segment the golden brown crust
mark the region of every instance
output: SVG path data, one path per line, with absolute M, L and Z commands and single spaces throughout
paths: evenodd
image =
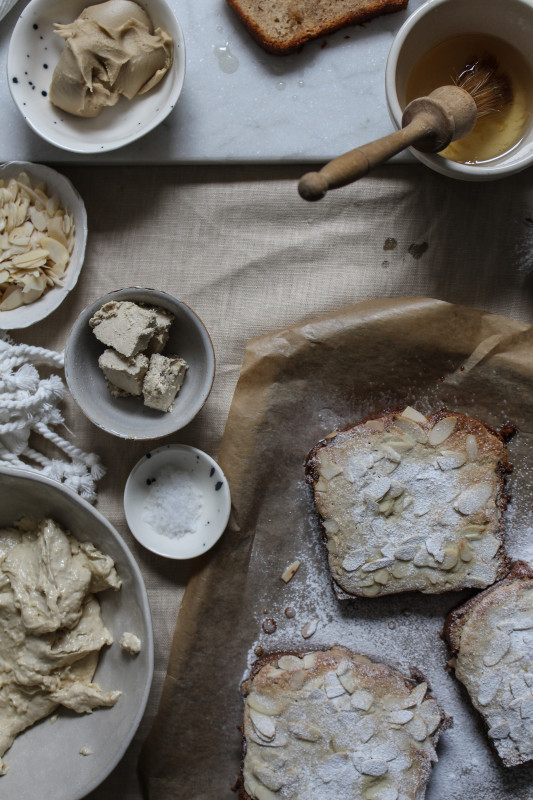
M 322 20 L 309 23 L 306 19 L 305 7 L 298 8 L 303 4 L 290 0 L 275 4 L 270 0 L 268 8 L 275 5 L 275 10 L 265 15 L 262 4 L 254 0 L 226 0 L 239 17 L 255 41 L 266 51 L 275 54 L 284 55 L 296 51 L 311 39 L 334 32 L 346 26 L 363 23 L 377 16 L 406 9 L 408 0 L 352 0 L 348 11 L 343 7 L 339 10 L 333 0 L 331 13 L 324 12 Z M 275 12 L 281 12 L 281 16 L 293 17 L 290 29 L 283 34 L 269 29 L 269 22 L 275 23 Z M 314 5 L 320 5 L 319 0 L 315 0 Z

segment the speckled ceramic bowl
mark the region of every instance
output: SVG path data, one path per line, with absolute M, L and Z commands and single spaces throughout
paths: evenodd
M 163 0 L 138 0 L 138 4 L 146 10 L 156 28 L 160 27 L 168 32 L 174 40 L 174 57 L 172 67 L 164 78 L 150 91 L 129 101 L 122 97 L 114 107 L 105 108 L 96 118 L 86 119 L 71 115 L 53 106 L 49 101 L 48 92 L 53 72 L 65 44 L 54 31 L 54 23 L 71 23 L 88 6 L 97 4 L 88 0 L 31 0 L 23 10 L 13 32 L 8 53 L 7 68 L 8 82 L 13 99 L 28 125 L 45 140 L 62 149 L 78 153 L 98 153 L 120 148 L 142 137 L 162 122 L 174 108 L 182 89 L 185 73 L 185 46 L 181 28 L 170 6 Z
M 202 408 L 211 390 L 215 372 L 215 356 L 209 333 L 200 319 L 192 309 L 181 301 L 164 292 L 140 287 L 131 287 L 115 291 L 96 300 L 79 315 L 68 337 L 65 352 L 65 376 L 69 390 L 81 409 L 93 423 L 109 433 L 122 438 L 141 440 L 155 439 L 171 434 L 187 425 Z M 189 366 L 182 386 L 170 412 L 157 411 L 144 405 L 142 397 L 114 397 L 109 390 L 98 362 L 99 356 L 106 348 L 94 335 L 88 321 L 100 307 L 112 300 L 139 302 L 167 309 L 175 316 L 168 342 L 163 351 L 183 358 Z
M 124 510 L 131 532 L 144 547 L 161 556 L 177 559 L 189 559 L 207 552 L 218 541 L 225 529 L 229 519 L 231 504 L 230 493 L 227 481 L 218 464 L 206 453 L 196 448 L 184 445 L 166 445 L 147 453 L 134 467 L 127 481 L 124 494 Z M 174 468 L 178 471 L 186 473 L 201 498 L 201 509 L 195 524 L 195 530 L 181 535 L 171 535 L 163 533 L 146 520 L 145 505 L 149 501 L 159 477 L 165 468 Z
M 50 517 L 82 541 L 90 541 L 113 558 L 123 583 L 119 592 L 107 591 L 99 595 L 103 618 L 116 643 L 101 653 L 94 680 L 105 690 L 118 689 L 124 692 L 114 707 L 79 715 L 61 708 L 55 722 L 45 719 L 19 735 L 4 757 L 9 766 L 7 774 L 0 778 L 0 797 L 24 800 L 78 800 L 84 797 L 109 775 L 124 754 L 136 731 L 145 709 L 151 685 L 153 670 L 153 638 L 150 612 L 144 583 L 136 562 L 119 534 L 101 514 L 77 495 L 57 482 L 23 470 L 0 468 L 0 527 L 10 525 L 22 516 L 29 515 L 39 518 Z M 137 634 L 142 642 L 141 652 L 135 657 L 125 653 L 117 643 L 125 630 Z M 79 751 L 84 747 L 90 748 L 91 755 L 83 756 Z
M 84 262 L 88 230 L 86 209 L 82 198 L 69 180 L 64 176 L 48 166 L 27 162 L 8 162 L 0 165 L 0 179 L 7 183 L 10 179 L 15 178 L 22 172 L 27 172 L 33 186 L 42 182 L 46 183 L 48 193 L 57 195 L 63 207 L 70 210 L 74 216 L 75 230 L 75 245 L 63 281 L 63 286 L 50 288 L 42 296 L 32 303 L 15 309 L 0 312 L 0 329 L 9 330 L 25 328 L 45 318 L 54 311 L 65 299 L 75 286 Z

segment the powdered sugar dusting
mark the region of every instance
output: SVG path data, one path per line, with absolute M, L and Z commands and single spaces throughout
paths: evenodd
M 293 433 L 287 426 L 272 439 L 279 446 L 280 436 L 289 437 L 283 455 L 299 447 L 291 482 L 287 480 L 287 470 L 278 480 L 274 474 L 267 501 L 263 502 L 257 519 L 254 545 L 250 560 L 247 598 L 258 634 L 249 644 L 245 676 L 261 652 L 327 649 L 338 644 L 409 673 L 412 666 L 424 673 L 438 702 L 454 720 L 454 727 L 444 733 L 438 747 L 439 762 L 434 765 L 426 796 L 427 800 L 532 800 L 533 764 L 513 770 L 505 769 L 490 748 L 478 716 L 457 680 L 446 669 L 450 653 L 441 635 L 447 613 L 468 598 L 472 592 L 450 592 L 440 595 L 422 595 L 415 592 L 379 598 L 337 601 L 331 585 L 322 534 L 314 510 L 311 488 L 303 481 L 303 461 L 308 450 L 328 432 L 355 423 L 380 409 L 409 405 L 427 415 L 443 407 L 472 415 L 497 429 L 509 421 L 519 424 L 518 435 L 509 443 L 510 459 L 515 468 L 507 483 L 513 498 L 504 516 L 506 527 L 506 545 L 510 557 L 533 562 L 533 442 L 528 430 L 529 408 L 525 391 L 522 403 L 519 386 L 488 369 L 468 374 L 461 372 L 459 356 L 446 362 L 440 354 L 440 376 L 431 378 L 422 392 L 419 379 L 412 380 L 412 389 L 403 382 L 396 395 L 379 389 L 387 383 L 365 381 L 365 395 L 346 396 L 333 386 L 326 399 L 318 393 L 306 399 L 306 421 L 292 419 Z M 286 585 L 278 578 L 287 564 L 297 559 L 301 562 L 297 575 Z M 277 620 L 277 630 L 268 636 L 260 628 L 265 616 Z M 317 619 L 316 631 L 308 640 L 301 637 L 304 624 Z M 412 359 L 412 376 L 426 366 Z M 288 619 L 283 610 L 293 607 L 296 615 Z M 493 381 L 493 391 L 486 395 L 486 386 Z

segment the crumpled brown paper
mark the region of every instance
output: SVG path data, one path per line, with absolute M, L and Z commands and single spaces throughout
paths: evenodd
M 414 593 L 339 603 L 333 596 L 309 487 L 304 482 L 303 463 L 309 449 L 328 432 L 356 422 L 372 412 L 391 405 L 409 404 L 426 413 L 444 406 L 474 415 L 497 429 L 509 421 L 519 429 L 508 448 L 515 467 L 508 484 L 513 496 L 507 515 L 507 548 L 511 557 L 533 561 L 533 522 L 531 484 L 533 464 L 533 327 L 506 318 L 430 299 L 410 298 L 366 302 L 307 323 L 250 341 L 226 425 L 219 460 L 231 486 L 233 518 L 218 546 L 204 558 L 187 589 L 178 621 L 159 713 L 141 755 L 140 774 L 148 800 L 230 800 L 240 764 L 242 701 L 238 689 L 249 665 L 260 651 L 327 647 L 339 643 L 408 671 L 412 665 L 423 669 L 440 704 L 454 717 L 454 727 L 443 735 L 426 800 L 501 800 L 524 800 L 531 797 L 533 766 L 505 770 L 490 750 L 474 710 L 445 667 L 449 654 L 439 634 L 447 612 L 469 595 L 465 592 L 431 596 Z M 297 558 L 302 565 L 287 585 L 280 579 L 284 568 Z M 316 633 L 309 639 L 302 638 L 302 625 L 316 620 Z M 274 619 L 277 631 L 265 634 L 262 623 Z M 289 606 L 297 612 L 291 619 L 284 612 Z

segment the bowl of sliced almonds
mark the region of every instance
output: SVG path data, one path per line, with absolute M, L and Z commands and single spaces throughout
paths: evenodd
M 0 166 L 0 329 L 7 330 L 25 328 L 45 318 L 57 308 L 76 284 L 84 260 L 87 235 L 87 216 L 82 198 L 67 178 L 49 167 L 28 162 L 9 162 Z

